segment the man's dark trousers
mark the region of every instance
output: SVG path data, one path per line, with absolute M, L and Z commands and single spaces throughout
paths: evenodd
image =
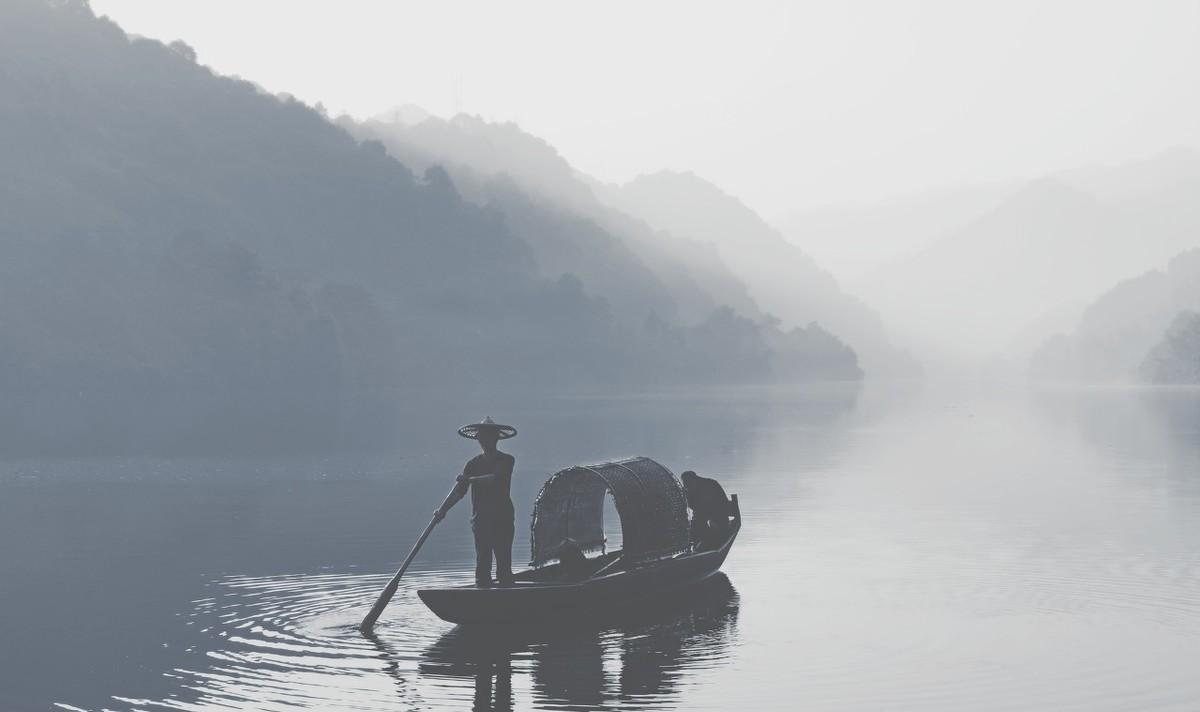
M 476 566 L 475 579 L 477 585 L 489 585 L 491 581 L 491 573 L 493 557 L 496 563 L 497 579 L 502 583 L 509 583 L 512 579 L 511 551 L 515 528 L 513 519 L 494 521 L 479 519 L 472 524 L 476 554 Z

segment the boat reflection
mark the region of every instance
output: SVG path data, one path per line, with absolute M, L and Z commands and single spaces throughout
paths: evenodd
M 727 577 L 720 573 L 684 595 L 616 617 L 548 627 L 455 627 L 426 649 L 417 668 L 422 676 L 474 678 L 474 710 L 514 710 L 513 676 L 528 671 L 536 707 L 568 708 L 618 706 L 623 709 L 657 706 L 675 701 L 680 680 L 691 670 L 729 659 L 735 646 L 739 596 Z

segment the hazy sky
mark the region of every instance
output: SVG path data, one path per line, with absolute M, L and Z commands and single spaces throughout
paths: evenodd
M 664 168 L 695 170 L 770 217 L 795 207 L 894 195 L 953 183 L 1034 175 L 1048 170 L 1139 157 L 1172 145 L 1200 146 L 1200 0 L 924 2 L 602 2 L 424 2 L 248 0 L 92 0 L 97 13 L 110 15 L 130 32 L 167 40 L 182 38 L 213 68 L 360 118 L 408 102 L 445 116 L 463 110 L 493 120 L 511 120 L 552 143 L 577 167 L 602 179 L 617 181 Z

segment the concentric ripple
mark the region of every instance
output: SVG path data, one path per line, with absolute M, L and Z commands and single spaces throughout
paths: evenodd
M 168 672 L 178 683 L 178 692 L 165 699 L 113 698 L 117 708 L 133 710 L 384 710 L 441 708 L 516 709 L 532 703 L 553 708 L 634 709 L 670 703 L 682 675 L 718 665 L 729 658 L 736 629 L 737 595 L 726 577 L 718 576 L 680 606 L 649 611 L 610 627 L 593 624 L 534 630 L 453 628 L 427 612 L 414 593 L 419 588 L 462 583 L 462 573 L 420 572 L 409 575 L 371 637 L 361 636 L 356 626 L 389 577 L 380 575 L 323 575 L 226 578 L 213 583 L 211 595 L 197 600 L 186 624 L 198 627 L 197 665 Z

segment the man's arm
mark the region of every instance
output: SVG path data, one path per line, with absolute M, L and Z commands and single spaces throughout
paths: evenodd
M 434 513 L 434 518 L 439 521 L 444 518 L 447 512 L 459 501 L 465 496 L 469 488 L 470 479 L 465 474 L 458 476 L 456 484 L 450 495 L 444 503 Z

